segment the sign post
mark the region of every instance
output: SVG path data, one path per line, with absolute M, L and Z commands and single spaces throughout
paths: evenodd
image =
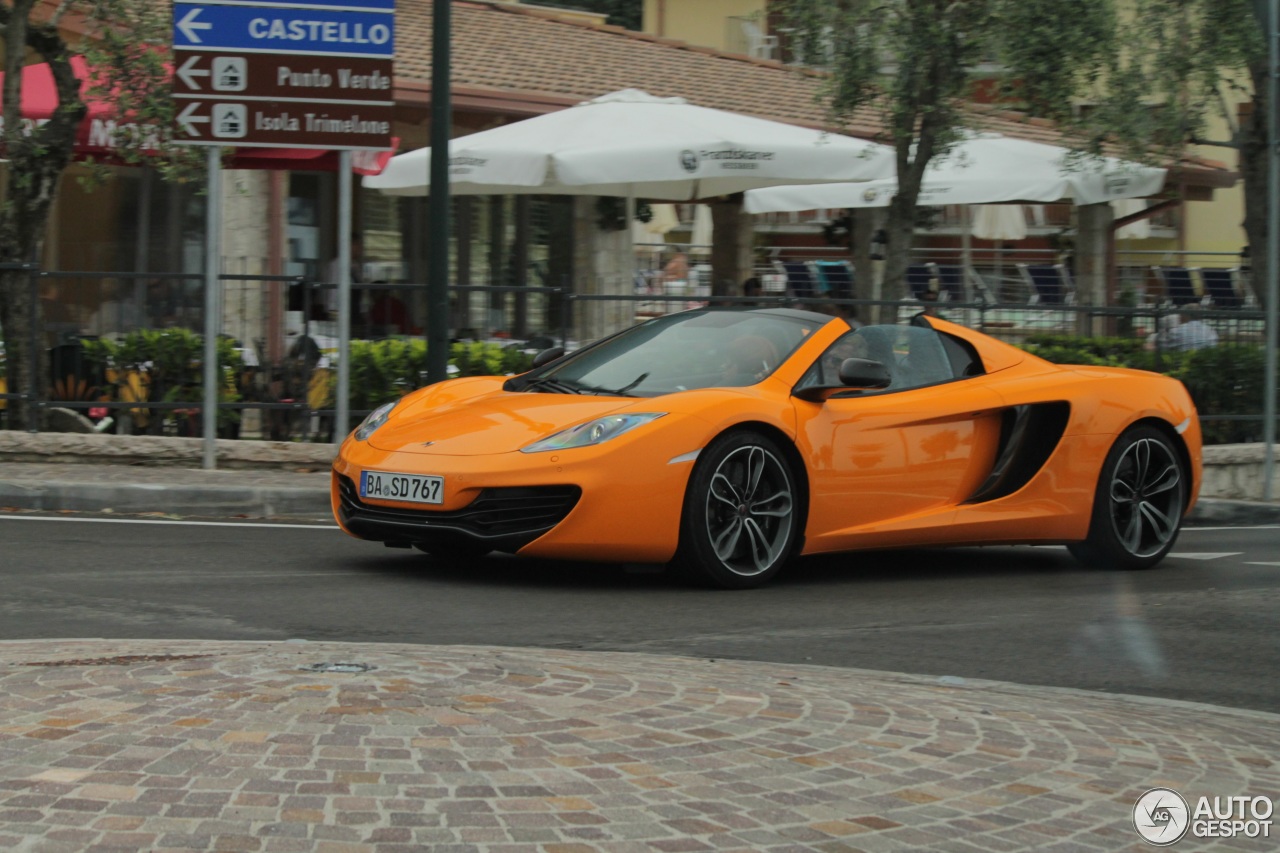
M 350 331 L 350 270 L 351 150 L 387 149 L 392 145 L 395 0 L 268 0 L 261 6 L 239 0 L 176 1 L 173 6 L 175 66 L 174 99 L 180 103 L 174 137 L 176 143 L 210 146 L 205 277 L 204 468 L 216 468 L 216 415 L 220 378 L 216 367 L 217 337 L 221 328 L 219 163 L 218 146 L 335 149 L 341 152 L 339 255 L 347 261 L 339 264 L 339 378 L 336 405 L 335 441 L 341 441 L 347 429 L 349 365 L 345 364 Z

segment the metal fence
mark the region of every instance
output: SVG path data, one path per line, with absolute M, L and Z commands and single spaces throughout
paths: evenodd
M 421 339 L 425 286 L 420 284 L 355 284 L 352 289 L 351 351 L 339 353 L 335 286 L 287 276 L 223 275 L 222 363 L 226 386 L 220 394 L 218 432 L 225 437 L 328 441 L 348 429 L 334 430 L 336 365 L 345 356 L 355 366 L 349 390 L 353 423 L 379 403 L 379 393 L 398 393 L 426 383 L 425 346 Z M 29 398 L 35 406 L 77 414 L 58 427 L 114 432 L 195 436 L 201 434 L 202 388 L 203 279 L 198 275 L 44 271 L 25 265 L 33 298 L 43 299 L 45 323 L 25 341 L 33 358 L 48 358 L 51 384 Z M 1193 319 L 1207 329 L 1212 345 L 1222 353 L 1262 353 L 1265 314 L 1245 304 L 1228 309 L 1151 300 L 1138 305 L 1107 308 L 1023 297 L 1001 300 L 999 292 L 975 287 L 952 299 L 854 300 L 831 294 L 801 295 L 776 285 L 757 297 L 716 297 L 717 304 L 803 307 L 871 322 L 904 322 L 923 309 L 1017 345 L 1060 337 L 1103 341 L 1119 361 L 1134 350 L 1147 352 L 1143 365 L 1159 370 L 1180 369 L 1186 359 L 1172 328 Z M 457 357 L 450 370 L 469 372 L 518 368 L 542 348 L 558 344 L 571 348 L 647 319 L 709 303 L 708 286 L 695 283 L 662 284 L 641 276 L 631 283 L 611 282 L 599 289 L 628 293 L 577 293 L 552 287 L 476 286 L 449 288 L 452 319 L 469 317 L 470 327 L 454 323 Z M 1262 439 L 1263 394 L 1227 364 L 1220 382 L 1240 386 L 1201 412 L 1210 433 L 1234 441 Z M 0 427 L 11 428 L 6 407 L 0 409 Z M 0 407 L 17 396 L 2 389 Z

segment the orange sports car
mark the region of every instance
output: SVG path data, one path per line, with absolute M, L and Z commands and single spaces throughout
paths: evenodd
M 422 388 L 371 413 L 341 446 L 332 471 L 332 508 L 341 527 L 355 537 L 454 557 L 500 551 L 545 558 L 677 564 L 718 587 L 747 588 L 769 581 L 796 555 L 895 547 L 1058 542 L 1089 565 L 1123 568 L 1152 567 L 1168 553 L 1198 493 L 1202 464 L 1198 415 L 1182 383 L 1160 375 L 1128 369 L 1056 365 L 965 327 L 919 314 L 910 324 L 852 327 L 843 319 L 801 310 L 710 308 L 655 318 L 568 354 L 557 348 L 538 355 L 533 370 L 515 377 L 463 377 Z

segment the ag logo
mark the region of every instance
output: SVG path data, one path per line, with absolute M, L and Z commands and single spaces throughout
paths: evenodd
M 1144 840 L 1155 846 L 1168 846 L 1178 841 L 1186 834 L 1190 824 L 1190 811 L 1184 798 L 1174 790 L 1167 788 L 1153 788 L 1140 796 L 1134 806 L 1132 818 L 1135 829 Z
M 691 173 L 696 172 L 699 166 L 699 158 L 697 152 L 687 149 L 681 152 L 680 157 L 680 161 L 681 165 L 686 171 Z

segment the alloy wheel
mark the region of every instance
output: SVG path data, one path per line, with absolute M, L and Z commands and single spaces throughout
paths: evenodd
M 1180 465 L 1172 450 L 1165 442 L 1151 438 L 1142 438 L 1132 443 L 1117 461 L 1109 488 L 1111 522 L 1117 539 L 1127 552 L 1135 557 L 1147 557 L 1158 553 L 1176 536 L 1183 506 L 1183 479 Z
M 758 445 L 748 445 L 733 450 L 721 460 L 712 477 L 706 500 L 706 531 L 711 549 L 725 568 L 739 576 L 748 577 L 767 572 L 786 554 L 792 529 L 791 518 L 795 505 L 791 481 L 784 463 L 770 451 Z

